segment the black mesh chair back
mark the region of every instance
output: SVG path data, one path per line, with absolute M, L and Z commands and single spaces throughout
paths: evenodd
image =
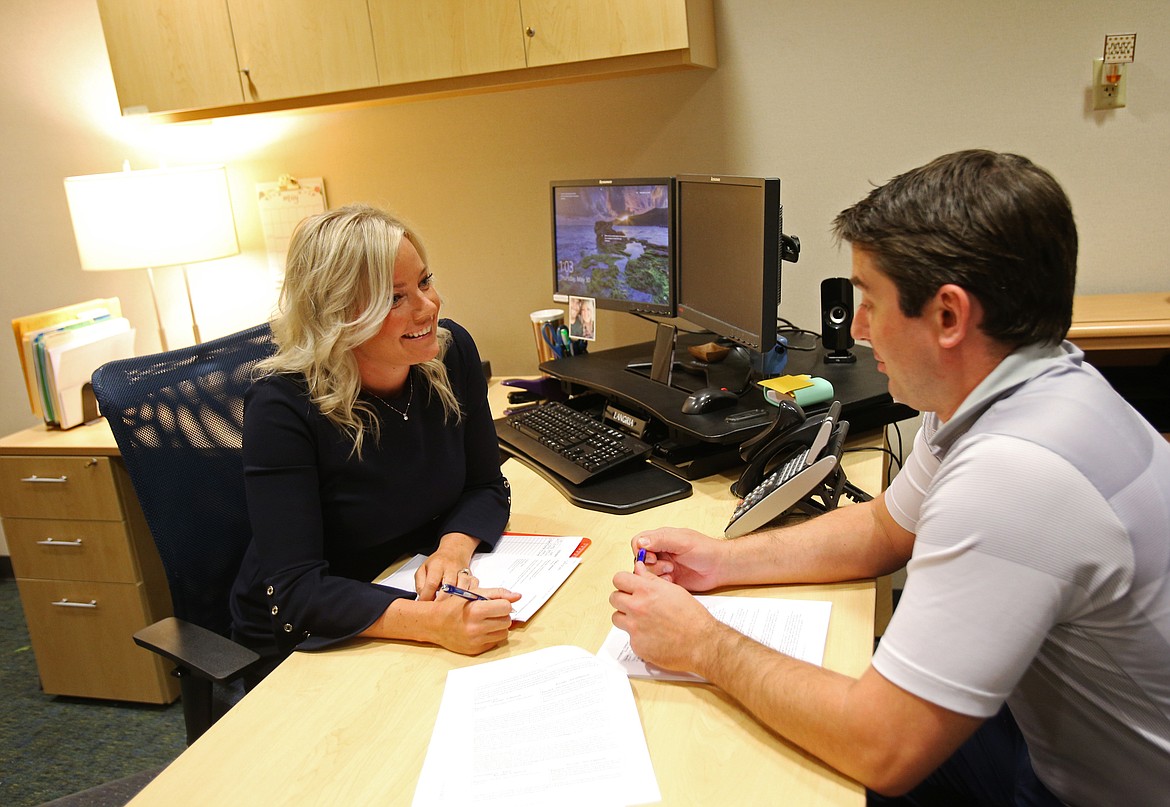
M 113 361 L 93 372 L 92 385 L 100 409 L 110 426 L 163 563 L 170 588 L 175 616 L 225 636 L 230 634 L 229 593 L 250 537 L 244 492 L 241 445 L 244 394 L 250 384 L 254 364 L 272 354 L 275 348 L 267 323 L 202 344 L 158 354 Z

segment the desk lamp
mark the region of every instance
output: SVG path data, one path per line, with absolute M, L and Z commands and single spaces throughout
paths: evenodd
M 233 256 L 239 252 L 225 167 L 221 165 L 131 171 L 127 164 L 122 172 L 65 178 L 64 184 L 82 269 L 91 271 L 137 269 L 147 269 L 162 350 L 169 350 L 153 276 L 153 268 L 181 265 L 195 342 L 201 342 L 187 271 L 187 264 Z

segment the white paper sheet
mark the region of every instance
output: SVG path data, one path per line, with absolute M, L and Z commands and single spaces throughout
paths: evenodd
M 832 603 L 827 601 L 814 601 L 703 595 L 695 597 L 718 620 L 762 644 L 796 658 L 818 665 L 822 665 Z M 643 660 L 631 649 L 629 634 L 615 627 L 607 636 L 597 655 L 616 661 L 631 676 L 670 681 L 706 682 L 704 678 L 693 673 L 668 670 Z
M 480 588 L 502 587 L 523 595 L 513 607 L 513 621 L 526 622 L 549 599 L 580 563 L 580 558 L 570 556 L 581 542 L 581 537 L 543 536 L 508 534 L 501 538 L 492 553 L 477 553 L 473 555 L 470 568 L 480 582 Z M 414 591 L 414 573 L 422 564 L 427 556 L 417 555 L 378 584 L 406 591 Z
M 572 646 L 556 646 L 509 658 L 450 671 L 413 800 L 414 807 L 445 807 L 465 803 L 485 807 L 634 805 L 660 802 L 661 797 L 627 676 L 611 662 Z

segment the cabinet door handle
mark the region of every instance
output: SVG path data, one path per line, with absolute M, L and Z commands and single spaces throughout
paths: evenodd
M 64 475 L 57 477 L 40 477 L 35 474 L 29 477 L 22 478 L 21 481 L 27 483 L 49 483 L 62 484 L 67 482 L 68 477 Z
M 62 598 L 61 600 L 52 602 L 51 605 L 57 607 L 64 607 L 97 609 L 97 600 L 91 600 L 87 603 L 83 602 L 74 602 L 70 601 L 66 598 Z
M 77 539 L 68 541 L 51 538 L 36 541 L 37 545 L 48 546 L 59 546 L 80 547 L 82 544 L 82 539 Z
M 535 37 L 536 33 L 535 29 L 530 26 L 525 29 L 525 34 L 530 38 Z

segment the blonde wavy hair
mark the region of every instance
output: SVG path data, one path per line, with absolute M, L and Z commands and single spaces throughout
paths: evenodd
M 393 297 L 393 269 L 402 240 L 409 239 L 425 263 L 427 255 L 418 236 L 390 214 L 368 205 L 354 204 L 308 217 L 298 225 L 291 238 L 278 308 L 270 323 L 277 349 L 274 355 L 255 366 L 257 375 L 284 373 L 304 376 L 311 400 L 322 414 L 353 441 L 353 453 L 360 458 L 368 429 L 377 443 L 382 428 L 374 408 L 359 398 L 362 383 L 354 350 L 378 333 L 391 308 Z M 451 387 L 443 359 L 453 337 L 446 328 L 438 328 L 440 351 L 436 358 L 418 365 L 428 388 L 428 396 L 437 395 L 448 420 L 461 418 L 460 405 Z

